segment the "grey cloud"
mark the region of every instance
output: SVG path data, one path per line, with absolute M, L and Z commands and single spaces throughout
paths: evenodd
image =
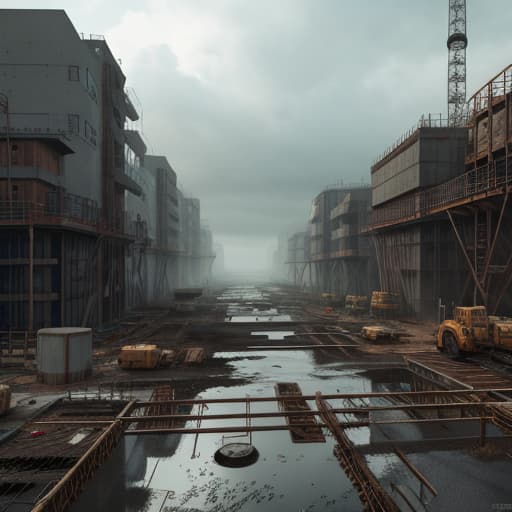
M 326 0 L 195 1 L 167 2 L 172 17 L 172 6 L 185 6 L 202 14 L 210 12 L 225 22 L 237 38 L 216 41 L 208 51 L 213 60 L 229 57 L 221 75 L 205 71 L 205 81 L 179 72 L 176 57 L 167 46 L 140 47 L 144 49 L 126 72 L 143 104 L 145 129 L 155 152 L 166 154 L 186 189 L 201 199 L 203 214 L 218 237 L 244 245 L 271 238 L 291 223 L 306 222 L 311 198 L 331 183 L 368 181 L 371 161 L 424 113 L 446 111 L 446 44 L 448 4 L 447 0 L 360 0 L 356 1 Z M 468 0 L 468 93 L 509 63 L 512 45 L 509 41 L 510 0 Z M 63 4 L 78 30 L 107 32 L 118 25 L 127 9 L 143 12 L 148 2 L 103 2 L 101 18 L 78 2 L 71 1 Z M 122 47 L 113 48 L 114 53 L 125 61 Z M 40 6 L 40 2 L 18 1 L 24 6 Z

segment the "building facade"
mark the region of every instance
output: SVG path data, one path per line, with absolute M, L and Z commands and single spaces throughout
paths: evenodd
M 179 203 L 176 174 L 165 157 L 148 155 L 141 133 L 127 126 L 140 117 L 125 88 L 126 76 L 102 36 L 80 37 L 64 11 L 3 9 L 0 14 L 0 182 L 0 329 L 33 330 L 43 327 L 68 326 L 88 326 L 100 328 L 119 321 L 127 309 L 171 297 L 173 289 L 180 285 L 180 247 L 189 257 L 183 267 L 189 283 L 200 278 L 199 199 L 185 199 Z
M 376 249 L 379 273 L 380 289 L 400 294 L 404 312 L 417 316 L 435 318 L 440 300 L 448 304 L 461 302 L 460 292 L 463 288 L 466 274 L 460 253 L 448 219 L 445 215 L 419 217 L 417 213 L 423 208 L 424 199 L 436 186 L 455 178 L 463 173 L 467 139 L 467 128 L 447 127 L 445 120 L 422 117 L 416 128 L 383 155 L 372 167 L 372 221 L 371 230 Z

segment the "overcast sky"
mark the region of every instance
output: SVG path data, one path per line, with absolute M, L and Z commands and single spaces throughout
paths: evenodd
M 226 265 L 232 268 L 265 267 L 278 233 L 290 226 L 305 226 L 312 198 L 329 184 L 369 182 L 369 169 L 373 159 L 420 118 L 420 114 L 446 112 L 446 89 L 448 0 L 132 0 L 0 1 L 1 7 L 65 9 L 78 32 L 103 34 L 127 76 L 127 85 L 134 88 L 143 106 L 143 128 L 152 152 L 167 156 L 186 192 L 200 198 L 202 216 L 225 247 Z M 510 0 L 467 0 L 468 26 L 468 91 L 469 95 L 512 60 L 512 5 Z

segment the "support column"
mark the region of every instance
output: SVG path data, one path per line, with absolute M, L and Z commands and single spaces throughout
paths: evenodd
M 29 225 L 29 259 L 28 294 L 28 330 L 32 332 L 34 323 L 34 314 L 33 307 L 34 309 L 33 277 L 34 263 L 33 259 L 34 247 L 34 234 L 33 225 Z
M 98 302 L 98 324 L 100 327 L 103 323 L 103 306 L 104 294 L 103 271 L 103 242 L 100 242 L 98 249 L 98 267 L 97 280 Z

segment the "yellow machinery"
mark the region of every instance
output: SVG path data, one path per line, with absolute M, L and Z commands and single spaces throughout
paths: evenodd
M 398 340 L 400 336 L 399 333 L 387 327 L 383 326 L 375 325 L 370 326 L 363 326 L 361 332 L 361 336 L 370 341 L 377 342 L 385 342 L 389 341 Z
M 369 307 L 369 301 L 367 296 L 347 295 L 345 299 L 345 308 L 350 311 L 354 313 L 360 313 L 368 311 Z
M 160 349 L 157 345 L 151 344 L 138 344 L 136 345 L 127 345 L 122 347 L 118 361 L 120 367 L 124 369 L 152 369 L 168 365 L 172 360 L 174 355 L 174 351 L 168 351 Z
M 451 320 L 445 320 L 439 327 L 437 335 L 437 348 L 455 355 L 462 353 L 474 353 L 483 348 L 496 348 L 512 352 L 512 319 L 508 318 L 488 316 L 485 306 L 475 306 L 473 307 L 457 307 L 455 311 L 455 318 Z
M 371 312 L 376 316 L 391 316 L 395 314 L 399 311 L 400 307 L 400 299 L 399 295 L 394 293 L 382 291 L 373 291 L 371 299 Z

